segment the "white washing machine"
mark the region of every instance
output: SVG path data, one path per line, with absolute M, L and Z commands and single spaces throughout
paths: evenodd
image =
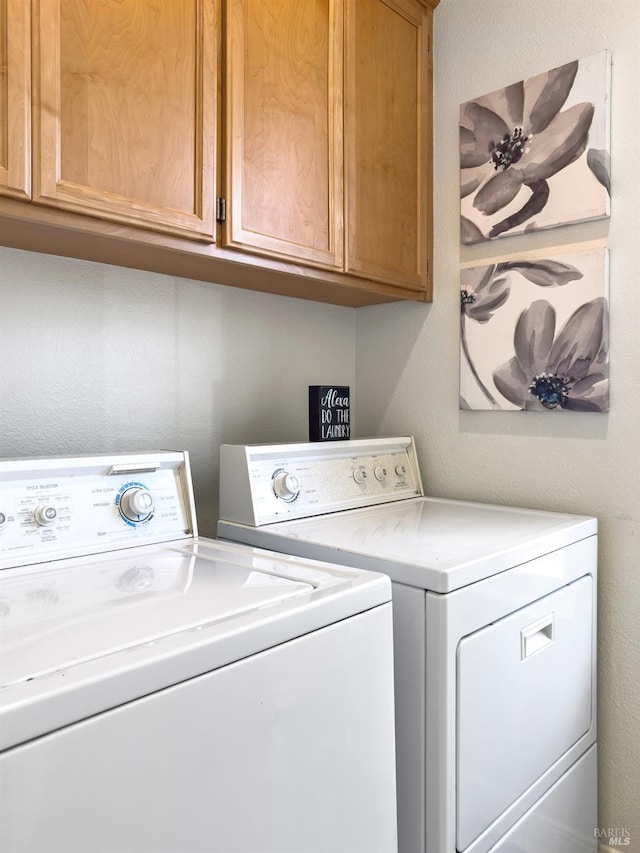
M 217 531 L 222 538 L 343 565 L 387 573 L 393 580 L 399 849 L 403 853 L 585 853 L 596 850 L 596 571 L 597 523 L 591 518 L 424 497 L 414 445 L 411 437 L 287 445 L 221 447 L 221 520 Z
M 6 853 L 161 853 L 267 853 L 385 853 L 396 848 L 395 776 L 391 586 L 386 576 L 198 538 L 187 454 L 166 452 L 72 458 L 0 461 L 0 848 Z

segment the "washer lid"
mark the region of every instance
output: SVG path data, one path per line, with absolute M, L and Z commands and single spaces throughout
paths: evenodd
M 314 590 L 316 584 L 289 576 L 291 567 L 248 559 L 240 560 L 227 552 L 200 554 L 197 548 L 164 547 L 132 549 L 109 557 L 69 560 L 32 567 L 28 570 L 3 572 L 0 576 L 0 598 L 4 612 L 0 620 L 0 688 L 146 644 L 152 644 L 171 635 L 230 620 Z
M 386 573 L 395 581 L 440 593 L 446 593 L 516 566 L 596 533 L 597 523 L 595 518 L 433 498 L 420 497 L 374 507 L 329 514 L 310 519 L 271 524 L 258 529 L 224 522 L 219 523 L 219 536 L 304 556 Z
M 0 751 L 112 708 L 257 654 L 275 649 L 280 645 L 391 601 L 391 582 L 386 576 L 212 540 L 193 539 L 184 544 L 144 546 L 92 557 L 79 557 L 0 572 L 0 708 Z

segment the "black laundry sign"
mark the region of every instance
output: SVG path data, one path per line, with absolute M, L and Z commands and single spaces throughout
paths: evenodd
M 350 399 L 348 386 L 309 386 L 309 441 L 320 441 L 345 440 L 350 438 Z

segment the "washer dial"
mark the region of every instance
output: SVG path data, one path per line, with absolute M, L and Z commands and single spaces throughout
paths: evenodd
M 34 518 L 37 524 L 42 527 L 47 527 L 53 525 L 56 521 L 58 517 L 57 509 L 52 505 L 41 505 L 36 508 L 34 512 Z
M 133 485 L 125 489 L 120 496 L 118 507 L 120 513 L 124 520 L 133 525 L 141 524 L 151 519 L 155 509 L 153 496 L 149 490 L 142 486 Z

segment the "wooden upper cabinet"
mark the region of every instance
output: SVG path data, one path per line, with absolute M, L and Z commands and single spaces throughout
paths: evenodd
M 431 299 L 432 19 L 437 0 L 0 0 L 0 243 L 162 271 L 218 282 L 352 306 L 402 299 Z M 226 219 L 221 204 L 218 229 L 216 195 L 226 202 Z M 77 234 L 90 235 L 81 246 Z
M 342 84 L 342 0 L 228 0 L 226 42 L 226 220 L 221 237 L 224 245 L 319 266 L 342 269 L 343 259 Z
M 431 236 L 431 37 L 433 0 L 228 0 L 226 83 L 226 218 L 222 240 L 224 245 L 326 267 L 419 293 L 419 298 L 430 298 L 429 251 Z
M 31 177 L 30 158 L 31 154 L 30 53 L 30 4 L 24 0 L 0 0 L 0 194 L 20 199 L 28 199 L 30 195 Z
M 429 254 L 432 237 L 431 210 L 431 173 L 432 151 L 431 130 L 432 98 L 431 41 L 432 11 L 415 0 L 347 0 L 345 66 L 346 87 L 345 106 L 346 238 L 346 271 L 356 275 L 424 292 L 430 298 Z
M 216 21 L 214 0 L 35 0 L 33 27 L 33 200 L 39 203 L 149 229 L 212 241 L 214 233 L 216 58 Z

